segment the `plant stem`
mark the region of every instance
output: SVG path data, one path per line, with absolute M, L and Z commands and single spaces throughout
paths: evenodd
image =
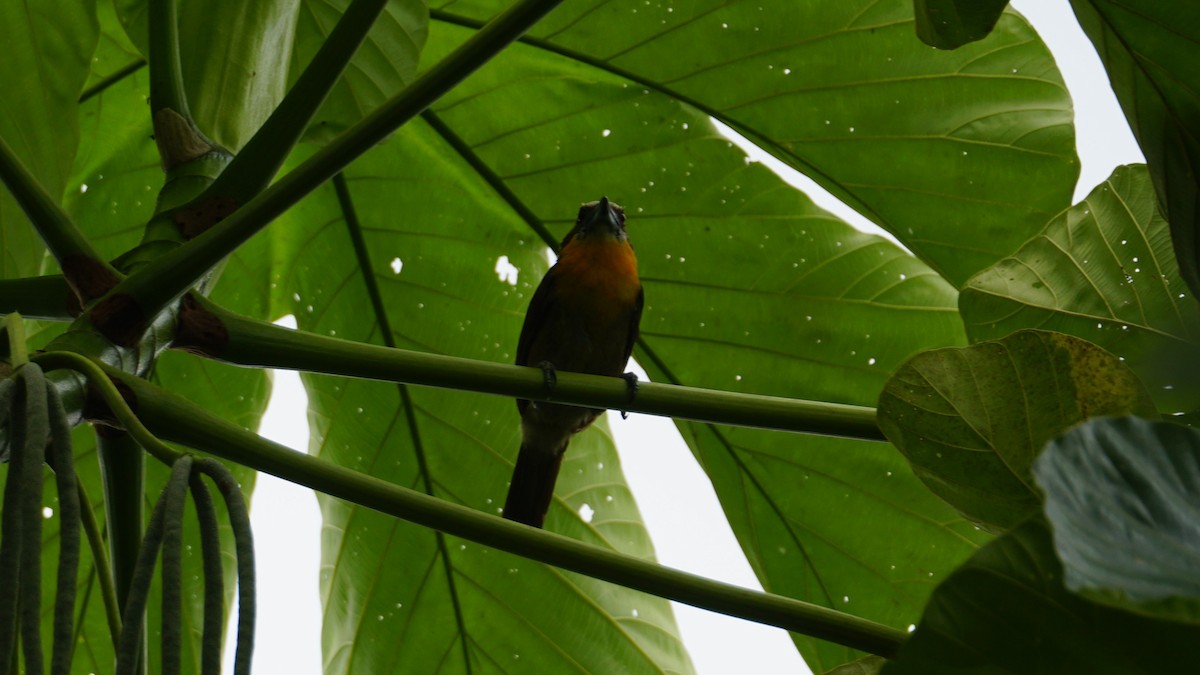
M 19 312 L 28 318 L 58 321 L 70 321 L 82 310 L 76 297 L 64 277 L 60 275 L 51 275 L 35 277 L 0 280 L 0 314 L 14 312 Z
M 206 272 L 279 215 L 423 110 L 514 41 L 563 0 L 519 0 L 408 87 L 235 212 L 201 235 L 150 263 L 122 282 L 109 296 L 128 296 L 137 308 L 136 321 L 147 322 L 199 280 Z
M 875 408 L 642 382 L 631 402 L 625 380 L 619 378 L 560 372 L 553 392 L 548 392 L 540 369 L 370 345 L 288 329 L 237 315 L 199 298 L 201 305 L 220 319 L 229 339 L 215 358 L 240 365 L 278 368 L 467 390 L 533 400 L 543 400 L 666 416 L 680 419 L 881 441 L 886 440 L 875 422 Z
M 488 546 L 582 574 L 694 606 L 790 630 L 887 657 L 895 654 L 906 637 L 903 631 L 817 605 L 718 582 L 506 520 L 404 488 L 275 444 L 225 421 L 187 401 L 144 380 L 105 366 L 106 373 L 130 389 L 138 402 L 138 413 L 150 430 L 168 440 L 184 444 L 344 500 Z M 47 367 L 70 366 L 66 359 L 60 364 L 53 353 L 36 357 Z
M 118 605 L 122 615 L 126 609 L 141 545 L 144 522 L 144 497 L 145 453 L 128 433 L 98 428 L 96 430 L 96 444 L 102 479 L 109 551 L 111 555 L 112 571 Z M 145 660 L 145 634 L 142 638 L 143 651 L 141 661 Z
M 42 187 L 30 171 L 22 164 L 8 144 L 0 137 L 0 179 L 12 194 L 59 264 L 72 288 L 84 303 L 101 296 L 115 286 L 122 276 L 103 259 L 56 201 Z
M 149 41 L 148 56 L 150 68 L 151 112 L 156 115 L 161 109 L 170 109 L 186 120 L 191 120 L 182 74 L 179 43 L 177 0 L 148 0 Z
M 265 189 L 297 143 L 385 6 L 388 0 L 353 0 L 316 54 L 271 115 L 224 171 L 197 201 L 212 196 L 229 197 L 239 204 L 244 203 Z
M 0 322 L 0 326 L 6 334 L 10 364 L 15 368 L 28 363 L 29 357 L 22 315 L 17 312 L 11 312 Z
M 84 531 L 88 540 L 97 577 L 100 584 L 106 619 L 115 651 L 121 629 L 120 606 L 111 568 L 108 559 L 103 536 L 96 518 L 93 505 L 82 483 L 78 481 L 76 485 L 81 506 L 81 517 Z

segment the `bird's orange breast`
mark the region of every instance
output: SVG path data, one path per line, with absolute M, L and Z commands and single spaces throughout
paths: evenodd
M 636 300 L 641 287 L 637 272 L 637 261 L 632 248 L 628 243 L 607 239 L 574 241 L 564 248 L 557 264 L 562 270 L 559 280 L 561 297 L 569 302 L 588 307 L 599 319 L 614 319 L 619 315 L 627 312 Z

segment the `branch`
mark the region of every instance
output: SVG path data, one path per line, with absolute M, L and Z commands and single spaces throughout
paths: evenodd
M 103 295 L 119 283 L 123 277 L 102 258 L 57 202 L 42 187 L 30 171 L 22 164 L 8 144 L 0 137 L 0 179 L 12 194 L 59 264 L 72 288 L 84 304 Z
M 78 297 L 74 295 L 64 276 L 59 275 L 51 275 L 37 277 L 0 280 L 0 314 L 18 312 L 27 318 L 57 321 L 69 321 L 82 312 Z
M 274 219 L 431 104 L 515 40 L 563 0 L 520 0 L 401 92 L 231 215 L 201 235 L 150 263 L 125 280 L 95 308 L 94 319 L 100 327 L 109 321 L 141 328 L 167 305 L 182 295 L 210 269 Z
M 404 488 L 281 446 L 225 421 L 174 394 L 111 367 L 90 364 L 89 374 L 103 367 L 104 374 L 126 387 L 137 403 L 139 419 L 133 419 L 142 434 L 148 428 L 168 440 L 184 444 L 344 500 L 491 547 L 585 575 L 694 606 L 782 628 L 884 656 L 893 656 L 907 636 L 903 631 L 817 605 L 718 582 L 506 520 Z M 76 368 L 82 356 L 52 352 L 37 355 L 34 360 L 46 368 Z
M 547 392 L 540 369 L 358 343 L 289 329 L 241 316 L 199 298 L 182 310 L 175 346 L 238 365 L 299 370 L 366 379 L 401 382 L 494 394 L 532 400 L 548 400 L 595 408 L 607 408 L 697 421 L 882 441 L 886 440 L 875 422 L 875 408 L 653 383 L 640 383 L 635 397 L 630 401 L 626 382 L 620 378 L 560 372 L 553 392 Z

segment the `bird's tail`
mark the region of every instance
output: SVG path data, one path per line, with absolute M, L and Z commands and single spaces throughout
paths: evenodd
M 523 444 L 520 449 L 503 511 L 504 518 L 541 528 L 553 496 L 554 488 L 561 464 L 564 452 L 547 453 L 543 448 L 531 448 Z

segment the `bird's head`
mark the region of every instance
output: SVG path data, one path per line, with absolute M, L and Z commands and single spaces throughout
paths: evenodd
M 581 205 L 574 228 L 570 231 L 562 243 L 563 248 L 573 241 L 608 241 L 623 243 L 628 241 L 625 225 L 625 210 L 619 205 L 609 201 L 605 196 L 599 200 L 586 203 Z

